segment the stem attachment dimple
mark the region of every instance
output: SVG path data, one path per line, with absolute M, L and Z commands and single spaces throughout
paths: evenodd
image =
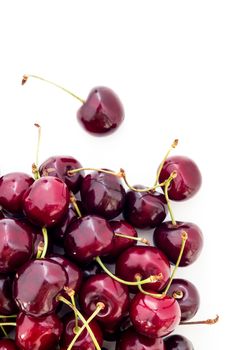
M 213 319 L 210 319 L 198 321 L 192 321 L 184 322 L 180 322 L 180 325 L 195 325 L 202 324 L 211 325 L 216 324 L 219 320 L 219 315 L 215 315 L 217 316 Z

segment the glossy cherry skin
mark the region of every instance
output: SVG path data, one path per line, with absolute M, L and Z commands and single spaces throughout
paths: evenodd
M 25 223 L 18 220 L 12 219 L 1 219 L 0 222 L 0 273 L 4 273 L 13 272 L 25 263 L 31 258 L 33 250 L 33 239 L 31 231 L 31 227 Z
M 106 87 L 100 87 L 96 87 L 91 90 L 86 100 L 77 112 L 77 119 L 84 128 L 87 131 L 97 136 L 100 136 L 109 134 L 116 130 L 122 122 L 124 118 L 124 110 L 121 102 L 119 98 L 114 91 Z
M 142 246 L 135 246 L 129 248 L 120 255 L 116 262 L 116 275 L 122 279 L 129 281 L 135 281 L 135 275 L 140 274 L 143 280 L 152 275 L 157 275 L 162 272 L 162 279 L 156 282 L 150 283 L 144 285 L 144 289 L 147 290 L 159 291 L 163 289 L 167 283 L 170 277 L 170 265 L 168 260 L 164 254 L 158 249 L 154 247 Z M 137 292 L 139 288 L 130 286 L 130 292 Z
M 107 326 L 112 326 L 120 321 L 127 311 L 129 306 L 129 301 L 128 288 L 124 285 L 114 280 L 106 274 L 101 274 L 94 276 L 90 277 L 82 286 L 80 294 L 80 304 L 85 313 L 89 316 L 95 311 L 97 302 L 101 302 L 104 303 L 105 307 L 96 317 L 96 320 Z
M 190 198 L 194 196 L 198 191 L 201 186 L 202 180 L 201 174 L 199 169 L 195 162 L 189 158 L 182 156 L 170 156 L 165 162 L 162 169 L 160 174 L 159 181 L 161 183 L 167 179 L 168 179 L 172 172 L 175 171 L 177 175 L 173 180 L 170 185 L 168 191 L 169 198 L 176 201 L 185 200 Z
M 33 223 L 39 226 L 44 227 L 50 227 L 58 223 L 68 211 L 69 202 L 70 198 L 69 191 L 65 183 L 61 180 L 57 178 L 49 176 L 47 176 L 39 179 L 33 183 L 33 184 L 24 195 L 23 204 L 24 212 L 28 219 Z
M 126 197 L 123 214 L 127 222 L 136 227 L 142 229 L 146 229 L 153 228 L 159 225 L 163 222 L 166 217 L 167 213 L 167 207 L 166 200 L 163 194 L 157 192 L 151 193 L 146 192 L 142 193 L 130 190 L 126 193 Z M 134 186 L 137 188 L 143 188 L 143 186 Z
M 81 190 L 81 199 L 84 207 L 89 214 L 93 214 L 101 216 L 109 220 L 114 218 L 122 212 L 125 200 L 125 191 L 121 179 L 113 175 L 103 173 L 95 171 L 87 175 L 86 175 L 82 183 Z
M 51 255 L 47 256 L 52 260 L 57 262 L 58 263 L 64 268 L 66 272 L 68 277 L 66 286 L 76 292 L 78 292 L 82 281 L 82 270 L 75 264 L 70 261 L 66 258 L 60 255 Z
M 62 323 L 58 317 L 54 314 L 38 318 L 26 315 L 24 313 L 20 313 L 17 317 L 16 322 L 17 323 L 16 330 L 15 340 L 18 347 L 23 350 L 42 350 L 55 349 L 58 343 L 62 333 L 63 327 Z
M 16 346 L 15 342 L 13 340 L 9 339 L 1 339 L 0 342 L 0 350 L 17 350 L 18 348 Z
M 134 327 L 130 327 L 129 329 L 122 333 L 122 334 L 117 342 L 116 346 L 116 350 L 165 350 L 164 343 L 162 338 L 149 338 L 140 334 L 137 333 L 133 328 Z
M 164 339 L 165 347 L 166 350 L 194 350 L 194 348 L 191 342 L 187 338 L 182 335 L 172 335 Z
M 181 261 L 179 266 L 187 266 L 191 264 L 196 261 L 200 254 L 202 250 L 203 246 L 203 235 L 199 227 L 193 223 L 185 222 L 181 222 L 177 221 L 175 226 L 169 221 L 162 223 L 159 227 L 155 229 L 153 239 L 154 239 L 154 243 L 158 248 L 164 252 L 164 253 L 173 264 L 176 264 L 177 259 L 179 255 L 182 241 L 181 235 L 184 230 L 188 235 L 185 246 Z
M 167 294 L 176 299 L 179 304 L 181 311 L 181 321 L 185 321 L 189 320 L 194 317 L 197 312 L 199 308 L 200 302 L 200 297 L 197 289 L 191 282 L 184 279 L 173 279 L 172 283 L 169 289 Z
M 34 179 L 27 174 L 19 172 L 10 173 L 5 175 L 0 178 L 0 205 L 7 211 L 13 214 L 22 214 L 23 209 L 22 205 L 22 201 L 24 194 L 33 183 Z
M 0 314 L 3 315 L 11 315 L 17 312 L 17 307 L 14 301 L 12 294 L 12 288 L 13 278 L 8 275 L 0 275 Z
M 74 333 L 75 323 L 74 315 L 75 314 L 71 313 L 65 317 L 63 321 L 64 327 L 63 335 L 61 340 L 62 346 L 66 350 L 74 337 Z M 95 347 L 89 334 L 87 330 L 85 328 L 84 330 L 80 335 L 75 343 L 72 348 L 72 350 L 95 350 Z M 96 338 L 99 345 L 102 346 L 103 342 L 103 338 L 101 329 L 97 323 L 96 321 L 92 320 L 89 324 L 89 325 L 93 332 Z M 78 326 L 82 328 L 83 324 L 82 322 L 79 318 L 78 322 Z M 89 318 L 84 315 L 85 319 L 86 319 Z
M 173 298 L 166 296 L 162 299 L 140 293 L 138 293 L 134 298 L 131 303 L 130 308 L 130 318 L 134 327 L 138 333 L 152 338 L 161 337 L 167 335 L 173 331 L 180 322 L 181 317 L 181 313 L 179 305 L 177 301 Z
M 70 191 L 74 193 L 78 192 L 80 188 L 81 183 L 84 176 L 84 171 L 80 171 L 80 172 L 75 174 L 69 175 L 67 173 L 69 170 L 81 168 L 82 167 L 81 163 L 74 158 L 70 156 L 54 156 L 49 158 L 40 165 L 39 171 L 41 176 L 53 176 L 59 178 L 66 183 L 66 184 Z
M 113 238 L 110 250 L 105 258 L 106 261 L 111 262 L 115 262 L 115 260 L 122 252 L 128 248 L 137 244 L 137 241 L 135 240 L 124 238 L 119 237 L 114 235 Z M 114 233 L 117 233 L 127 235 L 133 237 L 138 237 L 137 230 L 136 232 L 135 228 L 123 220 L 118 220 L 116 221 L 110 221 L 109 224 L 111 227 Z
M 55 299 L 63 290 L 63 289 L 67 284 L 67 273 L 61 265 L 54 261 L 47 259 L 40 259 L 31 261 L 24 265 L 18 272 L 15 278 L 13 292 L 16 302 L 20 309 L 22 311 L 28 315 L 38 317 L 44 316 L 53 313 L 59 302 Z
M 94 257 L 106 254 L 110 248 L 113 237 L 113 232 L 111 228 L 105 219 L 93 215 L 89 215 L 78 219 L 70 224 L 67 230 L 64 241 L 66 253 L 74 260 L 83 264 L 91 261 Z
M 65 233 L 69 225 L 73 220 L 77 218 L 77 215 L 72 207 L 70 207 L 69 206 L 68 211 L 64 216 L 62 220 L 58 224 L 54 226 L 49 229 L 49 234 L 53 241 L 58 244 L 63 244 L 64 240 Z

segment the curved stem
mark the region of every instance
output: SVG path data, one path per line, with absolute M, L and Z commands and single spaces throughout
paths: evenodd
M 43 78 L 39 76 L 30 74 L 28 75 L 24 75 L 22 81 L 22 85 L 24 85 L 27 81 L 29 77 L 41 80 L 42 81 L 50 84 L 64 91 L 70 95 L 77 99 L 82 103 L 85 103 L 85 100 L 81 98 L 67 89 L 62 86 L 51 81 Z
M 68 296 L 70 297 L 72 305 L 77 309 L 75 299 L 75 291 L 72 289 L 68 287 L 64 287 L 64 289 Z M 78 321 L 78 318 L 77 313 L 73 313 L 75 314 L 75 327 L 74 329 L 76 334 L 79 330 Z
M 42 232 L 44 240 L 44 245 L 43 250 L 40 257 L 41 259 L 45 257 L 47 252 L 48 244 L 48 235 L 47 230 L 44 226 L 42 229 Z
M 78 216 L 78 217 L 82 217 L 81 211 L 80 210 L 77 204 L 76 199 L 73 193 L 71 191 L 70 200 L 70 201 L 74 208 Z
M 71 176 L 74 174 L 78 173 L 82 171 L 94 171 L 103 173 L 112 175 L 118 177 L 122 177 L 121 172 L 118 173 L 113 171 L 101 169 L 102 168 L 96 168 L 86 167 L 82 167 L 84 168 L 80 168 L 69 170 L 67 172 L 68 175 Z
M 149 283 L 156 282 L 161 277 L 154 275 L 152 275 L 146 279 L 138 281 L 131 282 L 123 280 L 119 278 L 112 273 L 107 268 L 103 263 L 100 258 L 101 257 L 96 257 L 95 259 L 104 271 L 107 274 L 112 278 L 120 283 L 131 286 L 136 286 Z
M 123 234 L 114 232 L 114 235 L 118 237 L 132 240 L 138 241 L 149 246 L 150 246 L 150 242 L 146 239 L 142 237 L 136 237 Z
M 180 321 L 180 325 L 196 325 L 201 324 L 212 325 L 217 323 L 219 319 L 219 317 L 217 314 L 216 317 L 214 319 L 210 319 L 198 321 L 181 322 Z
M 141 285 L 139 283 L 138 287 L 139 291 L 144 294 L 147 295 L 151 296 L 158 299 L 162 299 L 164 297 L 163 293 L 157 293 L 159 294 L 155 293 L 152 293 L 145 291 Z M 140 277 L 136 278 L 139 280 L 140 280 Z
M 0 325 L 0 327 L 5 337 L 8 337 L 8 335 L 6 331 L 3 326 L 4 325 Z
M 166 200 L 168 208 L 168 209 L 171 219 L 173 225 L 176 225 L 176 223 L 174 215 L 172 209 L 170 200 L 168 194 L 168 187 L 169 187 L 172 180 L 177 176 L 176 172 L 173 172 L 170 176 L 165 182 L 164 193 Z
M 15 322 L 2 322 L 1 324 L 0 322 L 0 326 L 15 326 L 18 324 Z
M 164 157 L 161 163 L 157 172 L 156 180 L 154 184 L 156 186 L 158 183 L 160 175 L 161 172 L 165 162 L 167 159 L 170 153 L 178 144 L 178 139 L 175 139 L 167 152 Z

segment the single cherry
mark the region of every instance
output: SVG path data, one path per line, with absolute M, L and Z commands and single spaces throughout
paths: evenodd
M 16 346 L 15 342 L 13 340 L 9 339 L 1 339 L 0 342 L 0 350 L 17 350 L 18 348 Z
M 41 178 L 34 182 L 32 186 L 28 189 L 24 196 L 23 203 L 24 212 L 28 219 L 33 223 L 42 227 L 49 227 L 54 225 L 58 223 L 68 211 L 69 202 L 70 198 L 69 191 L 66 185 L 63 181 L 59 179 L 54 177 L 47 176 Z
M 166 217 L 167 213 L 167 207 L 166 200 L 163 194 L 156 192 L 136 192 L 130 189 L 126 194 L 126 198 L 123 213 L 125 218 L 127 222 L 136 227 L 142 229 L 146 229 L 153 228 L 159 225 L 163 222 Z M 138 189 L 143 189 L 143 186 L 133 186 Z
M 19 220 L 13 219 L 5 219 L 0 219 L 0 273 L 4 273 L 13 272 L 25 263 L 31 258 L 33 251 L 33 240 L 31 228 L 31 225 L 27 225 L 26 223 Z
M 17 316 L 16 323 L 17 323 L 16 330 L 15 340 L 18 347 L 23 350 L 42 350 L 55 349 L 58 343 L 61 336 L 63 327 L 62 323 L 58 317 L 54 314 L 38 318 L 37 318 L 21 313 Z
M 191 264 L 196 261 L 200 254 L 203 246 L 203 235 L 199 227 L 193 223 L 185 222 L 179 222 L 178 220 L 174 226 L 171 221 L 163 222 L 159 227 L 155 229 L 153 239 L 154 239 L 154 243 L 167 257 L 173 264 L 175 264 L 180 251 L 181 243 L 180 236 L 184 230 L 188 236 L 184 250 L 179 266 L 186 266 Z
M 125 280 L 130 281 L 135 280 L 135 276 L 139 274 L 143 279 L 145 279 L 152 275 L 157 275 L 162 274 L 161 279 L 155 282 L 146 284 L 144 285 L 144 289 L 147 290 L 159 291 L 163 289 L 166 285 L 170 277 L 170 265 L 168 260 L 164 254 L 158 249 L 154 247 L 142 246 L 135 246 L 129 248 L 122 253 L 119 257 L 116 262 L 116 275 Z M 130 292 L 136 292 L 139 290 L 134 286 L 130 286 Z
M 65 270 L 61 265 L 54 261 L 49 259 L 40 259 L 31 261 L 24 265 L 18 272 L 15 278 L 14 283 L 13 294 L 17 304 L 21 310 L 28 315 L 39 317 L 44 316 L 53 312 L 59 303 L 56 298 L 63 290 L 67 283 L 67 274 Z
M 172 332 L 180 322 L 181 317 L 181 313 L 180 308 L 178 303 L 175 299 L 168 296 L 164 296 L 163 298 L 156 298 L 152 296 L 143 294 L 144 293 L 138 293 L 134 298 L 131 303 L 130 308 L 130 317 L 134 327 L 138 333 L 153 338 L 162 337 Z
M 83 171 L 73 174 L 70 176 L 66 173 L 70 170 L 74 169 L 81 168 L 82 166 L 79 161 L 78 161 L 74 158 L 70 156 L 54 156 L 49 158 L 40 165 L 39 170 L 41 176 L 53 176 L 59 178 L 64 182 L 65 182 L 69 190 L 75 193 L 79 191 L 83 177 L 84 177 L 84 173 Z
M 116 176 L 96 171 L 91 172 L 93 173 L 86 175 L 82 183 L 81 190 L 81 199 L 84 207 L 89 214 L 93 214 L 101 216 L 109 220 L 114 218 L 122 212 L 125 200 L 125 191 L 121 180 Z
M 164 339 L 165 347 L 166 350 L 194 350 L 194 348 L 190 340 L 189 340 L 185 337 L 182 335 L 178 335 L 174 334 L 176 335 L 172 335 Z
M 22 214 L 23 208 L 22 203 L 23 195 L 34 182 L 33 178 L 27 174 L 19 172 L 10 173 L 5 175 L 0 178 L 0 206 L 10 213 L 15 214 Z
M 168 191 L 169 199 L 178 201 L 188 199 L 192 197 L 196 194 L 200 187 L 202 182 L 202 179 L 200 171 L 198 167 L 194 161 L 187 157 L 181 156 L 171 156 L 164 162 L 159 178 L 160 183 L 164 182 L 170 176 L 172 172 L 176 172 L 177 176 L 173 180 L 170 185 Z
M 120 339 L 118 339 L 116 346 L 116 350 L 165 350 L 163 338 L 149 338 L 140 334 L 139 334 L 135 331 L 133 327 L 130 327 L 130 328 L 121 334 Z
M 113 325 L 119 322 L 127 312 L 129 305 L 129 301 L 128 288 L 124 285 L 118 282 L 105 274 L 101 274 L 94 276 L 90 277 L 82 286 L 80 294 L 80 303 L 81 307 L 89 317 L 94 311 L 98 302 L 102 302 L 105 306 L 105 308 L 99 312 L 100 313 L 96 316 L 96 320 L 107 326 Z
M 173 279 L 172 283 L 167 293 L 167 295 L 168 295 L 175 298 L 179 304 L 181 311 L 181 321 L 185 321 L 189 320 L 194 317 L 197 312 L 199 308 L 200 302 L 200 297 L 197 288 L 191 282 L 184 279 Z
M 13 277 L 12 277 L 8 275 L 0 275 L 0 314 L 2 315 L 6 315 L 6 316 L 14 314 L 16 311 L 17 313 L 17 307 L 13 298 L 12 293 L 12 289 Z
M 66 253 L 74 260 L 83 264 L 91 261 L 95 257 L 106 254 L 110 248 L 113 237 L 113 232 L 111 228 L 105 219 L 93 215 L 89 215 L 75 220 L 69 226 L 66 233 L 64 242 L 65 246 Z

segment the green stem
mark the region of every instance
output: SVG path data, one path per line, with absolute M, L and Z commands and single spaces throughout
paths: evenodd
M 172 144 L 171 146 L 165 155 L 165 156 L 162 161 L 157 172 L 156 180 L 154 184 L 156 186 L 158 183 L 161 172 L 165 162 L 167 159 L 170 153 L 178 144 L 178 139 L 175 139 Z
M 76 312 L 75 315 L 75 332 L 78 332 L 79 331 L 78 320 L 78 316 Z M 73 306 L 77 309 L 74 295 L 73 293 L 71 296 L 70 294 L 70 298 Z
M 71 191 L 70 201 L 74 208 L 78 216 L 78 217 L 82 217 L 81 211 L 80 210 L 77 204 L 76 199 L 73 193 Z
M 18 324 L 15 322 L 2 322 L 1 324 L 0 322 L 0 326 L 15 326 Z
M 175 227 L 176 223 L 175 218 L 173 213 L 170 200 L 168 194 L 168 187 L 169 187 L 172 180 L 177 176 L 176 173 L 177 172 L 173 172 L 170 176 L 165 182 L 164 193 L 166 200 L 168 208 L 169 213 L 171 218 L 172 223 Z
M 15 318 L 18 316 L 16 315 L 10 315 L 6 316 L 4 315 L 0 315 L 0 318 Z
M 114 232 L 114 235 L 118 237 L 132 240 L 138 241 L 149 246 L 150 246 L 150 242 L 146 239 L 142 237 L 136 237 L 123 234 Z
M 44 245 L 43 250 L 40 257 L 41 259 L 45 257 L 47 252 L 48 246 L 48 235 L 47 230 L 44 226 L 42 229 L 42 232 L 44 240 Z
M 0 327 L 5 337 L 8 337 L 8 335 L 3 326 L 4 325 L 0 325 Z
M 78 96 L 62 86 L 51 81 L 43 78 L 39 76 L 30 74 L 31 75 L 24 75 L 22 81 L 22 85 L 24 85 L 28 79 L 29 77 L 41 80 L 42 81 L 50 84 L 64 91 L 70 95 L 77 99 L 82 103 L 84 104 L 85 102 L 85 100 L 84 100 Z

